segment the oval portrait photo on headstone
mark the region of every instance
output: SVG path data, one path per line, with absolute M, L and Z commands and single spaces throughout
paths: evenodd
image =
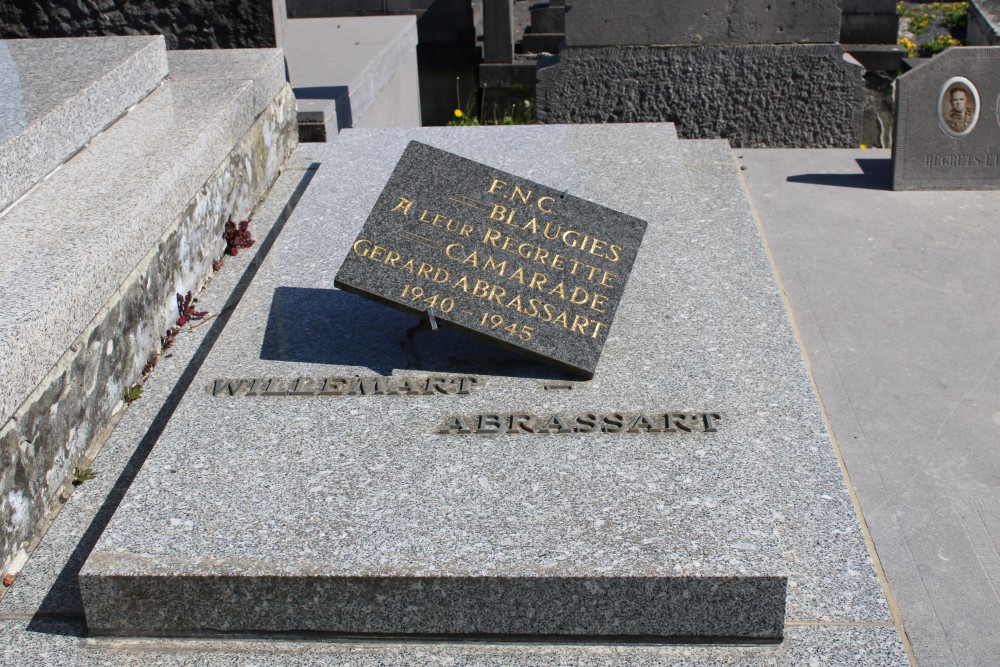
M 938 106 L 938 120 L 943 130 L 949 135 L 955 137 L 961 137 L 970 133 L 977 123 L 980 110 L 980 101 L 978 91 L 971 81 L 963 77 L 952 77 L 945 82 L 939 95 Z

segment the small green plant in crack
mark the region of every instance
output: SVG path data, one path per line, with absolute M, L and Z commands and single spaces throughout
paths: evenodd
M 124 390 L 124 399 L 127 404 L 129 404 L 141 398 L 143 392 L 143 388 L 141 384 L 134 384 L 136 385 L 126 386 Z
M 96 478 L 98 472 L 90 468 L 85 468 L 75 467 L 74 470 L 72 482 L 73 486 L 79 486 L 86 481 Z

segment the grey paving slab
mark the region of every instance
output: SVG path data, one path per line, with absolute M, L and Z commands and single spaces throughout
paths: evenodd
M 0 163 L 4 166 L 0 178 L 0 212 L 162 82 L 167 70 L 165 44 L 162 36 L 142 37 L 98 37 L 71 39 L 0 40 Z
M 1000 621 L 1000 600 L 996 589 L 998 517 L 995 492 L 1000 486 L 1000 459 L 995 444 L 1000 426 L 1000 385 L 995 368 L 1000 352 L 995 326 L 1000 313 L 994 297 L 1000 284 L 996 263 L 999 237 L 995 214 L 1000 198 L 993 192 L 890 192 L 889 151 L 794 151 L 740 150 L 747 185 L 780 273 L 819 391 L 919 665 L 996 664 L 998 656 L 994 631 Z
M 142 399 L 131 404 L 94 461 L 88 465 L 98 472 L 97 477 L 76 488 L 16 579 L 0 601 L 0 618 L 40 614 L 44 616 L 84 616 L 76 576 L 149 451 L 155 446 L 167 418 L 189 387 L 194 371 L 218 335 L 210 333 L 219 316 L 232 309 L 249 279 L 246 271 L 269 246 L 266 239 L 280 229 L 279 218 L 290 201 L 296 203 L 296 192 L 310 175 L 309 164 L 290 159 L 260 208 L 254 212 L 250 231 L 258 243 L 234 257 L 226 257 L 223 267 L 213 275 L 209 286 L 198 297 L 198 308 L 210 312 L 208 317 L 182 329 L 175 342 L 160 359 L 153 374 L 144 382 Z
M 83 629 L 79 623 L 46 621 L 0 621 L 0 662 L 19 667 L 58 665 L 281 665 L 298 666 L 335 664 L 362 667 L 383 667 L 391 665 L 504 666 L 555 667 L 565 665 L 588 667 L 627 665 L 639 667 L 761 667 L 819 665 L 826 667 L 882 667 L 907 664 L 892 628 L 791 627 L 783 644 L 767 646 L 653 646 L 632 644 L 574 645 L 409 642 L 322 642 L 298 640 L 253 639 L 239 640 L 157 640 L 79 639 Z
M 270 104 L 286 82 L 284 57 L 281 49 L 223 49 L 219 50 L 173 50 L 168 53 L 169 75 L 172 80 L 197 81 L 219 81 L 252 80 L 254 88 L 254 115 L 259 114 Z
M 415 573 L 656 572 L 784 567 L 790 579 L 787 629 L 803 622 L 872 625 L 885 629 L 891 622 L 861 542 L 851 504 L 753 221 L 736 185 L 726 190 L 726 204 L 708 211 L 691 202 L 678 143 L 654 125 L 350 132 L 331 147 L 303 146 L 298 156 L 323 162 L 313 184 L 200 373 L 197 392 L 188 395 L 84 570 L 88 617 L 99 630 L 116 612 L 145 627 L 178 619 L 143 617 L 134 600 L 118 597 L 132 576 L 154 585 L 156 573 L 185 574 L 250 575 L 275 598 L 253 623 L 285 623 L 286 576 L 327 572 L 373 577 L 400 569 Z M 412 137 L 649 220 L 664 241 L 643 248 L 619 314 L 620 332 L 609 340 L 594 382 L 576 384 L 572 394 L 543 393 L 548 377 L 537 366 L 455 338 L 420 342 L 417 361 L 406 354 L 401 333 L 413 320 L 332 290 L 333 275 L 406 143 Z M 472 437 L 432 434 L 441 417 L 455 411 L 480 414 L 505 404 L 516 410 L 575 413 L 583 409 L 651 409 L 666 402 L 684 409 L 715 405 L 729 422 L 709 441 L 677 439 L 665 447 L 650 433 L 628 441 L 602 440 L 599 453 L 580 433 L 549 442 L 549 436 Z M 252 398 L 211 396 L 212 378 L 324 376 L 332 373 L 400 375 L 471 368 L 485 381 L 470 397 L 425 399 L 418 413 L 408 398 Z M 180 597 L 160 588 L 163 607 L 183 605 L 188 618 L 209 628 L 230 612 L 217 598 L 209 614 L 195 585 Z M 724 179 L 712 160 L 691 172 Z M 308 625 L 328 611 L 290 621 Z M 608 556 L 593 550 L 618 541 Z M 671 523 L 654 520 L 669 508 Z
M 118 287 L 225 157 L 253 121 L 253 84 L 239 80 L 230 82 L 169 81 L 43 183 L 0 220 L 0 298 L 11 306 L 11 314 L 0 323 L 0 422 L 6 421 Z

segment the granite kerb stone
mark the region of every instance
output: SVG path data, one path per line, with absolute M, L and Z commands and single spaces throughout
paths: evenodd
M 0 212 L 152 91 L 168 73 L 163 36 L 143 37 L 97 37 L 74 39 L 0 40 L 0 143 Z
M 674 122 L 681 139 L 725 138 L 735 147 L 856 147 L 860 144 L 865 93 L 861 67 L 836 44 L 791 44 L 783 45 L 731 45 L 623 47 L 565 47 L 557 63 L 538 70 L 538 119 L 547 123 Z
M 0 621 L 0 657 L 5 664 L 46 667 L 54 662 L 76 665 L 95 663 L 140 667 L 150 663 L 167 667 L 186 667 L 195 662 L 221 663 L 235 667 L 345 665 L 356 667 L 385 667 L 389 665 L 427 665 L 459 667 L 625 667 L 798 667 L 805 665 L 865 667 L 912 667 L 895 628 L 880 626 L 791 626 L 781 644 L 749 645 L 658 645 L 650 643 L 609 643 L 601 644 L 518 642 L 418 642 L 398 640 L 317 641 L 299 638 L 270 638 L 152 639 L 110 640 L 87 638 L 83 621 L 51 619 L 27 621 Z
M 230 146 L 230 150 L 184 205 L 144 256 L 60 356 L 0 430 L 0 512 L 4 518 L 0 538 L 0 571 L 5 570 L 12 557 L 28 544 L 39 521 L 51 508 L 82 454 L 101 439 L 105 427 L 123 407 L 123 388 L 137 380 L 151 353 L 160 348 L 160 338 L 177 318 L 175 294 L 198 290 L 225 246 L 221 231 L 228 216 L 247 217 L 267 193 L 288 156 L 297 145 L 293 97 L 287 84 L 240 138 Z
M 80 575 L 89 624 L 96 633 L 186 633 L 218 628 L 344 630 L 348 618 L 354 631 L 478 629 L 524 627 L 508 614 L 489 620 L 484 609 L 505 609 L 479 580 L 598 576 L 602 594 L 613 595 L 620 577 L 709 578 L 727 574 L 751 587 L 755 578 L 779 576 L 796 585 L 797 620 L 886 622 L 878 585 L 825 558 L 832 543 L 862 546 L 846 489 L 751 215 L 701 214 L 690 194 L 680 143 L 661 125 L 613 125 L 344 132 L 333 145 L 302 147 L 324 163 L 254 280 L 185 398 Z M 443 330 L 406 339 L 417 319 L 333 288 L 334 273 L 411 138 L 648 220 L 657 243 L 643 246 L 594 380 L 553 392 L 544 386 L 567 381 L 537 363 Z M 545 414 L 659 409 L 668 404 L 678 410 L 719 409 L 724 424 L 713 434 L 602 434 L 461 435 L 437 433 L 449 415 L 520 411 Z M 395 378 L 472 372 L 483 381 L 469 396 L 213 396 L 214 379 L 378 375 Z M 469 610 L 469 598 L 482 602 L 467 615 L 386 613 L 423 583 L 432 598 L 465 580 L 451 611 Z M 735 619 L 774 619 L 778 596 L 731 598 L 726 606 Z M 699 635 L 712 634 L 712 609 L 690 609 Z M 567 613 L 557 631 L 595 625 Z M 159 608 L 141 599 L 142 589 L 162 595 Z M 561 611 L 545 608 L 547 623 Z M 373 593 L 387 593 L 382 609 Z

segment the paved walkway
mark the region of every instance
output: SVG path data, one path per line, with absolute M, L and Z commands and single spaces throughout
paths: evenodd
M 919 667 L 1000 665 L 1000 364 L 1000 192 L 889 192 L 890 152 L 866 150 L 736 150 L 748 191 L 770 249 L 823 404 L 903 624 Z

